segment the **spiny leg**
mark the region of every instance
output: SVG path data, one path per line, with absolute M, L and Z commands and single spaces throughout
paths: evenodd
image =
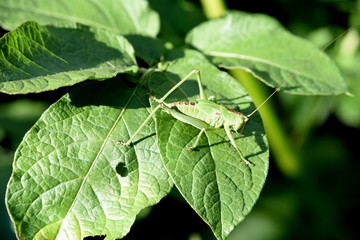
M 204 90 L 203 87 L 201 80 L 200 70 L 197 70 L 196 74 L 197 78 L 198 85 L 199 89 L 199 95 L 200 99 L 207 100 L 209 99 L 207 98 Z
M 226 133 L 231 143 L 236 150 L 240 156 L 240 157 L 245 163 L 246 164 L 248 165 L 252 165 L 252 163 L 244 158 L 244 157 L 240 150 L 237 146 L 233 137 L 231 133 L 231 131 L 229 126 L 225 124 L 224 127 Z
M 198 82 L 200 89 L 199 88 L 200 93 L 200 97 L 206 97 L 203 90 L 201 83 L 200 70 L 196 69 L 187 74 L 183 79 L 182 79 L 172 88 L 161 98 L 159 99 L 155 99 L 161 104 L 154 109 L 140 126 L 131 137 L 128 141 L 124 142 L 122 141 L 118 141 L 117 144 L 129 146 L 134 139 L 135 137 L 141 130 L 151 118 L 159 108 L 163 107 L 164 103 L 164 100 L 173 92 L 183 83 L 193 74 L 196 73 L 197 75 Z
M 196 73 L 198 85 L 199 85 L 199 90 L 200 98 L 202 99 L 206 99 L 206 96 L 203 89 L 201 81 L 200 70 L 198 69 L 194 69 L 182 79 L 173 87 L 161 98 L 159 100 L 163 101 L 173 92 L 182 84 L 193 74 Z
M 151 118 L 157 110 L 161 107 L 163 106 L 159 105 L 158 105 L 149 115 L 140 126 L 131 137 L 128 141 L 124 142 L 120 141 L 117 142 L 117 144 L 128 146 L 129 146 L 135 137 L 146 124 Z

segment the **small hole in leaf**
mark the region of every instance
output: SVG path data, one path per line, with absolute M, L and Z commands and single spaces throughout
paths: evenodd
M 125 163 L 121 162 L 116 166 L 116 172 L 122 177 L 126 177 L 128 174 L 128 170 Z
M 83 240 L 101 240 L 105 239 L 106 235 L 96 235 L 94 236 L 88 236 L 83 238 Z

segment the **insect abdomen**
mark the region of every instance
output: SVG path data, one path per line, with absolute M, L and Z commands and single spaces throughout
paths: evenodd
M 196 107 L 197 103 L 191 102 L 177 102 L 169 104 L 169 107 L 173 107 L 175 106 L 178 110 L 186 115 L 190 116 L 203 121 L 207 123 L 212 127 L 216 127 L 217 128 L 223 125 L 223 118 L 216 116 L 209 115 L 201 111 Z
M 175 106 L 178 110 L 186 115 L 199 119 L 205 121 L 207 117 L 204 113 L 200 112 L 196 107 L 196 103 L 192 102 L 177 102 L 169 104 L 171 108 Z

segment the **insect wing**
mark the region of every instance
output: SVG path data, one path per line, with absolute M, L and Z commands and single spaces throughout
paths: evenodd
M 211 115 L 219 115 L 221 113 L 220 110 L 221 105 L 220 105 L 208 100 L 204 100 L 198 99 L 197 102 L 196 106 L 199 110 L 205 114 L 210 116 Z
M 206 128 L 208 128 L 208 124 L 203 121 L 200 120 L 184 114 L 170 108 L 166 108 L 162 110 L 167 113 L 172 115 L 175 118 L 183 122 L 191 125 L 199 129 Z

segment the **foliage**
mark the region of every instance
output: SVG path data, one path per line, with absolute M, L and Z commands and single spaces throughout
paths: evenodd
M 145 0 L 128 1 L 74 2 L 64 0 L 53 2 L 38 0 L 33 1 L 10 1 L 0 4 L 0 24 L 9 31 L 0 41 L 0 91 L 10 95 L 38 93 L 54 90 L 67 92 L 46 110 L 26 134 L 16 150 L 11 177 L 7 189 L 6 202 L 9 213 L 15 225 L 17 236 L 21 239 L 82 239 L 88 236 L 102 235 L 109 239 L 121 238 L 127 235 L 140 211 L 157 203 L 170 192 L 174 185 L 186 201 L 209 226 L 217 239 L 226 239 L 230 233 L 250 212 L 259 197 L 267 176 L 269 152 L 266 135 L 259 114 L 252 116 L 242 135 L 238 134 L 236 141 L 245 156 L 255 165 L 247 166 L 238 158 L 223 129 L 207 133 L 202 137 L 200 147 L 193 151 L 184 151 L 185 147 L 194 139 L 199 131 L 191 126 L 178 121 L 161 111 L 140 133 L 131 147 L 121 146 L 116 142 L 128 140 L 146 118 L 153 107 L 147 96 L 147 92 L 159 98 L 193 69 L 200 68 L 207 96 L 215 96 L 215 102 L 249 115 L 255 108 L 250 96 L 237 80 L 224 70 L 243 69 L 271 87 L 278 87 L 295 72 L 300 71 L 281 89 L 291 93 L 305 95 L 333 95 L 347 92 L 347 87 L 338 69 L 330 59 L 312 44 L 289 33 L 273 18 L 266 15 L 232 11 L 220 18 L 205 21 L 197 26 L 192 22 L 183 26 L 165 21 L 169 17 L 156 3 L 152 3 L 153 10 Z M 196 100 L 198 89 L 195 81 L 192 77 L 168 98 L 167 102 Z M 191 9 L 199 22 L 203 20 L 193 5 L 177 9 L 178 5 L 166 3 L 186 15 L 184 9 Z M 305 65 L 315 55 L 317 60 Z M 345 107 L 338 107 L 340 113 Z

